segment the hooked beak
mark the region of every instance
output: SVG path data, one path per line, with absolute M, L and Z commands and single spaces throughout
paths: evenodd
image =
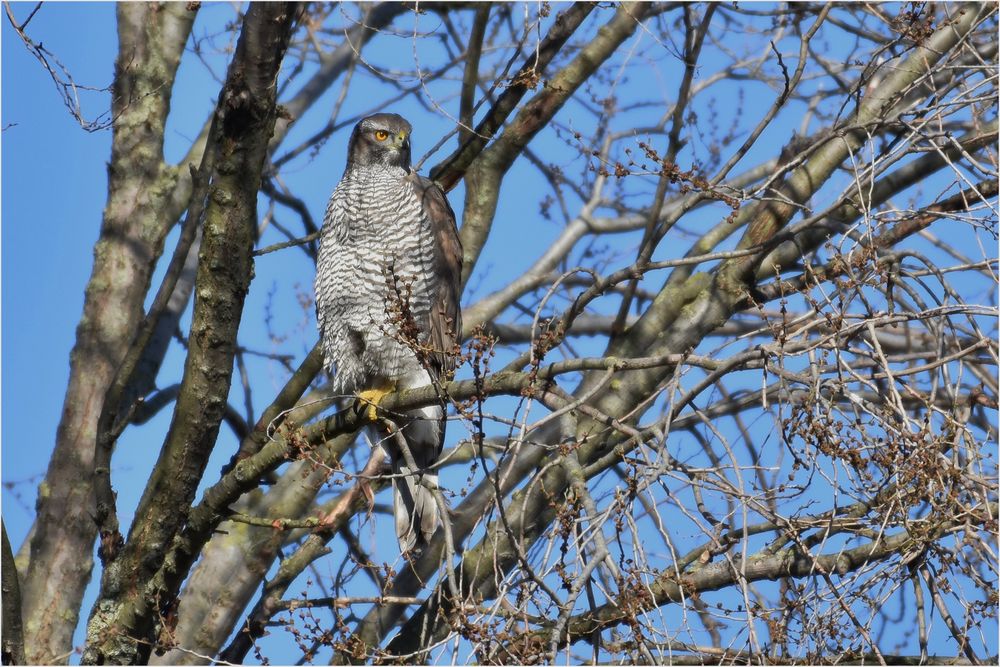
M 409 148 L 409 138 L 406 132 L 401 131 L 393 137 L 393 141 L 394 147 L 401 150 Z

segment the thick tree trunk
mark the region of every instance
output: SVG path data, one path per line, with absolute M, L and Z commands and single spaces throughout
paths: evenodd
M 105 567 L 100 594 L 90 620 L 83 662 L 91 664 L 134 664 L 148 661 L 156 621 L 175 598 L 176 592 L 150 591 L 150 586 L 170 544 L 183 523 L 214 445 L 226 405 L 236 348 L 236 337 L 252 273 L 252 250 L 257 225 L 256 202 L 264 161 L 276 118 L 277 73 L 290 37 L 295 7 L 293 3 L 252 3 L 244 21 L 236 53 L 217 107 L 218 143 L 206 149 L 215 151 L 212 184 L 208 199 L 196 282 L 194 311 L 189 340 L 189 352 L 171 426 L 158 460 L 136 512 L 136 517 L 122 552 Z
M 3 664 L 25 664 L 23 633 L 21 618 L 21 605 L 20 588 L 12 551 L 5 526 L 0 523 L 0 532 L 2 532 L 2 574 L 0 578 L 0 593 L 2 593 L 2 642 L 0 642 L 0 652 Z
M 83 593 L 90 578 L 96 526 L 93 519 L 93 465 L 97 421 L 109 383 L 141 320 L 143 302 L 165 237 L 175 219 L 163 214 L 177 178 L 177 169 L 164 166 L 162 155 L 163 130 L 169 110 L 169 92 L 196 12 L 181 4 L 137 4 L 121 4 L 118 9 L 120 47 L 113 92 L 114 131 L 109 176 L 109 194 L 76 340 L 70 359 L 70 377 L 54 451 L 44 480 L 39 487 L 36 520 L 32 530 L 22 589 L 27 658 L 32 663 L 62 663 L 69 657 Z

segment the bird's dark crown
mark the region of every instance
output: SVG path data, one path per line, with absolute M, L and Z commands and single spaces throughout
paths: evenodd
M 348 147 L 347 172 L 353 167 L 377 165 L 400 167 L 409 171 L 411 158 L 410 143 L 411 124 L 402 116 L 392 113 L 379 113 L 364 118 L 356 124 L 351 136 Z

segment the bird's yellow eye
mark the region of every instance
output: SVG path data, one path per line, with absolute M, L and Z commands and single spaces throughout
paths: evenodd
M 389 134 L 387 131 L 381 130 L 377 130 L 374 134 L 376 140 L 380 141 L 384 141 L 388 138 Z

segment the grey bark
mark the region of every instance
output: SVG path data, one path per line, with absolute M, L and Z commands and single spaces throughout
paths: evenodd
M 91 555 L 96 532 L 93 516 L 93 470 L 97 422 L 107 388 L 141 318 L 143 302 L 166 235 L 175 219 L 162 215 L 177 178 L 177 170 L 162 163 L 163 129 L 169 109 L 169 92 L 195 13 L 179 3 L 160 6 L 153 4 L 125 4 L 118 6 L 119 54 L 113 91 L 112 111 L 114 118 L 108 199 L 73 350 L 70 356 L 70 377 L 50 465 L 38 490 L 37 515 L 32 530 L 22 589 L 27 659 L 34 663 L 62 663 L 69 658 L 82 597 L 94 566 Z
M 217 110 L 221 137 L 215 146 L 214 173 L 206 214 L 196 284 L 196 296 L 187 361 L 171 427 L 141 501 L 122 553 L 104 567 L 101 590 L 89 623 L 83 662 L 90 664 L 130 664 L 147 661 L 154 635 L 155 621 L 162 616 L 173 599 L 170 591 L 151 592 L 145 589 L 163 562 L 167 547 L 180 528 L 185 514 L 179 509 L 189 507 L 213 447 L 226 406 L 242 309 L 252 273 L 252 248 L 257 231 L 256 199 L 267 149 L 276 116 L 277 73 L 290 37 L 296 7 L 290 3 L 252 4 L 245 18 L 235 54 Z
M 2 593 L 2 636 L 0 636 L 0 652 L 3 664 L 25 664 L 23 629 L 21 618 L 21 600 L 18 573 L 14 563 L 14 558 L 5 526 L 0 521 L 0 531 L 2 535 L 2 568 L 0 572 L 0 593 Z

